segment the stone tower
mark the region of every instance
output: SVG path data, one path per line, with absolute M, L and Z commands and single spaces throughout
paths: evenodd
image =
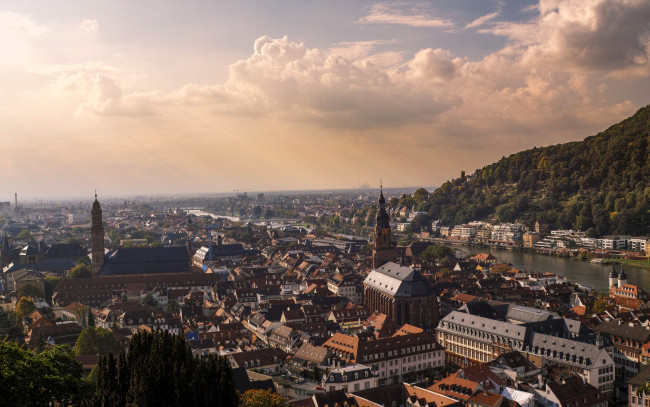
M 375 243 L 375 247 L 373 250 L 373 268 L 375 269 L 379 267 L 383 264 L 390 261 L 394 263 L 397 259 L 397 249 L 393 246 L 392 235 L 392 231 L 389 222 L 389 216 L 386 210 L 386 203 L 383 194 L 383 188 L 380 186 L 379 209 L 377 215 L 374 239 Z
M 612 267 L 612 270 L 609 276 L 609 288 L 617 286 L 618 274 L 614 267 Z
M 93 204 L 91 214 L 92 218 L 91 235 L 92 266 L 93 275 L 97 275 L 103 266 L 105 258 L 104 243 L 104 230 L 102 222 L 102 210 L 100 204 L 97 199 L 97 194 L 95 194 L 95 200 Z
M 620 288 L 626 285 L 627 283 L 627 276 L 624 271 L 622 267 L 621 270 L 621 271 L 618 276 L 618 287 Z

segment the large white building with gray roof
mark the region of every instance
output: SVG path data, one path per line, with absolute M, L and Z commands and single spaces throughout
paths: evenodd
M 577 321 L 561 318 L 556 314 L 541 310 L 516 305 L 481 301 L 466 304 L 458 310 L 452 312 L 443 318 L 436 329 L 438 342 L 445 347 L 447 359 L 459 365 L 490 362 L 505 352 L 519 351 L 538 367 L 554 364 L 569 370 L 604 392 L 612 392 L 614 382 L 614 361 L 603 346 L 575 340 L 580 334 L 581 324 Z
M 614 361 L 604 347 L 565 338 L 532 332 L 528 345 L 524 348 L 524 352 L 532 362 L 541 367 L 546 365 L 553 364 L 559 365 L 569 369 L 574 374 L 581 377 L 586 382 L 597 388 L 604 393 L 609 393 L 613 391 L 615 374 Z

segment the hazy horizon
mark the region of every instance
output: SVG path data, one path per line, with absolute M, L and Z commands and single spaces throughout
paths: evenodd
M 650 102 L 650 57 L 650 2 L 642 0 L 441 1 L 393 2 L 302 1 L 298 0 L 232 2 L 200 0 L 181 2 L 155 0 L 104 2 L 70 0 L 63 3 L 7 0 L 0 7 L 0 74 L 0 133 L 3 155 L 0 166 L 7 201 L 17 192 L 21 198 L 91 195 L 96 188 L 104 196 L 162 195 L 235 190 L 300 190 L 352 188 L 362 183 L 392 185 L 437 185 L 522 150 L 584 139 L 629 116 Z

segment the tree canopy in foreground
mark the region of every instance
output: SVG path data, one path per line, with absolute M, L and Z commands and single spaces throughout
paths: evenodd
M 136 405 L 141 407 L 152 406 L 158 407 L 187 405 L 196 406 L 238 406 L 238 398 L 230 365 L 227 359 L 216 355 L 193 357 L 191 350 L 182 336 L 174 336 L 166 332 L 139 332 L 132 337 L 128 355 L 121 351 L 117 359 L 111 354 L 101 358 L 96 371 L 96 391 L 92 402 L 97 406 L 115 406 Z

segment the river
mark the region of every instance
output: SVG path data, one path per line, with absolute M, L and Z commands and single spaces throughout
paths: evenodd
M 194 209 L 192 209 L 180 208 L 190 214 L 197 216 L 209 216 L 215 219 L 220 218 L 222 218 L 237 222 L 237 221 L 241 221 L 239 217 L 223 215 L 218 215 L 200 210 Z
M 492 248 L 488 249 L 470 248 L 466 247 L 462 249 L 467 252 L 489 252 L 502 261 L 511 264 L 518 269 L 530 272 L 550 272 L 565 277 L 570 281 L 601 291 L 608 290 L 609 276 L 613 265 L 601 265 L 570 258 L 518 252 L 510 250 Z M 628 283 L 636 285 L 645 290 L 650 289 L 650 269 L 628 265 L 614 265 L 618 272 L 623 266 L 628 279 Z

